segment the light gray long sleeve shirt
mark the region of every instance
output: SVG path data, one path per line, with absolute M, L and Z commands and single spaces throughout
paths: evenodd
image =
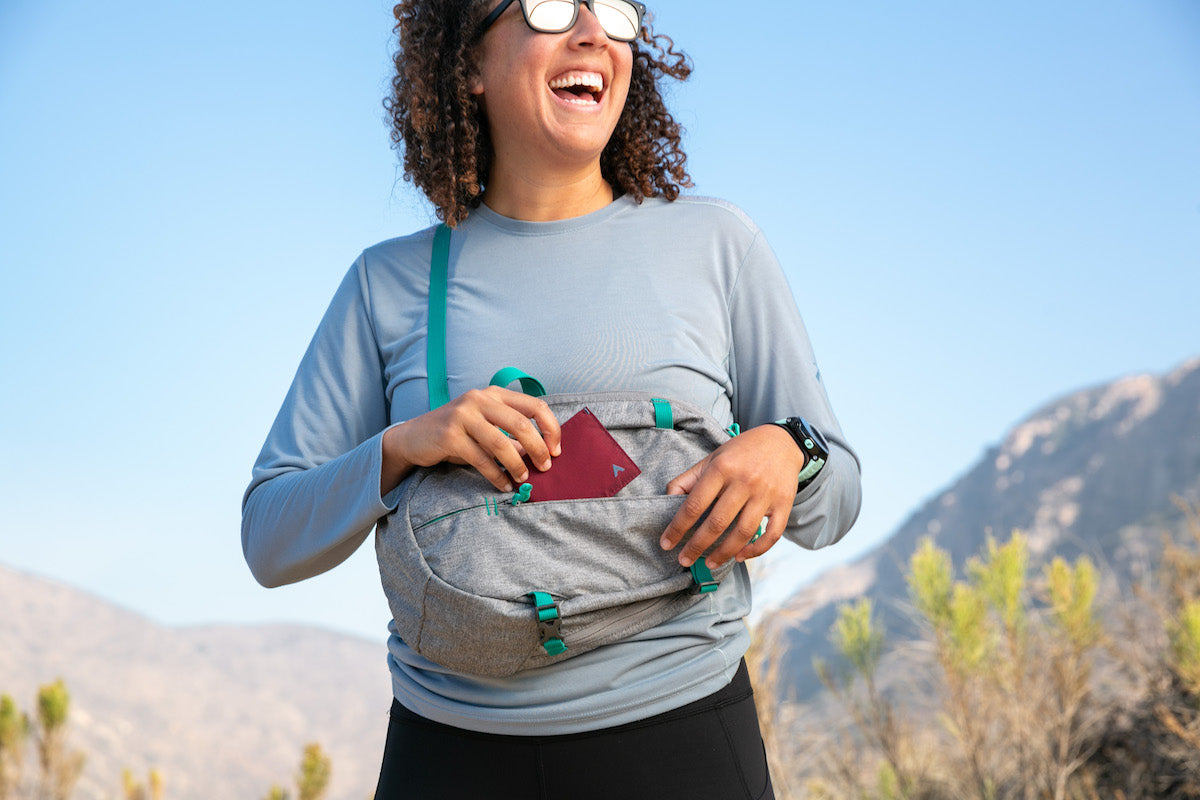
M 451 243 L 447 309 L 447 359 L 450 396 L 487 384 L 496 369 L 513 365 L 538 378 L 551 393 L 632 390 L 687 402 L 708 410 L 724 426 L 736 421 L 743 429 L 788 416 L 803 416 L 825 434 L 832 452 L 818 478 L 798 494 L 785 536 L 805 548 L 834 544 L 851 527 L 860 506 L 860 467 L 832 412 L 795 299 L 774 255 L 757 227 L 741 211 L 722 201 L 703 198 L 635 202 L 623 198 L 590 215 L 551 222 L 509 220 L 481 205 L 454 231 Z M 267 587 L 299 581 L 334 567 L 357 549 L 396 500 L 380 496 L 383 430 L 430 410 L 425 361 L 430 258 L 434 227 L 366 249 L 341 283 L 305 355 L 253 471 L 243 502 L 242 547 L 254 576 Z M 571 733 L 618 725 L 669 710 L 717 691 L 730 680 L 750 641 L 743 619 L 751 608 L 750 583 L 742 564 L 713 592 L 676 618 L 637 636 L 542 668 L 499 679 L 456 674 L 415 654 L 391 629 L 389 660 L 396 699 L 422 716 L 465 729 L 528 735 Z

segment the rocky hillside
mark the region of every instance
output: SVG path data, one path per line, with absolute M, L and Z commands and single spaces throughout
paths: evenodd
M 30 710 L 38 685 L 63 677 L 73 696 L 72 743 L 89 756 L 77 799 L 119 797 L 121 769 L 128 767 L 143 778 L 151 767 L 163 772 L 168 800 L 258 800 L 275 783 L 290 785 L 304 743 L 318 740 L 334 760 L 331 800 L 367 798 L 373 789 L 387 723 L 390 689 L 383 644 L 299 627 L 165 628 L 95 597 L 46 580 L 0 567 L 0 689 Z M 1055 400 L 1014 428 L 951 487 L 922 506 L 875 553 L 826 574 L 793 597 L 785 614 L 789 619 L 790 685 L 802 699 L 818 687 L 810 665 L 814 656 L 830 658 L 827 636 L 839 601 L 864 595 L 874 597 L 892 636 L 903 637 L 907 623 L 902 570 L 920 538 L 929 534 L 960 563 L 981 548 L 989 534 L 1004 540 L 1014 528 L 1027 532 L 1034 560 L 1088 553 L 1127 587 L 1153 561 L 1161 533 L 1179 526 L 1182 514 L 1172 503 L 1172 494 L 1200 502 L 1200 361 L 1199 357 L 1162 376 L 1132 376 Z
M 1085 553 L 1117 580 L 1106 589 L 1110 595 L 1124 591 L 1153 564 L 1164 532 L 1181 530 L 1182 514 L 1172 496 L 1200 502 L 1200 358 L 1194 358 L 1165 375 L 1130 376 L 1054 400 L 1012 429 L 954 484 L 918 509 L 885 543 L 858 561 L 828 572 L 793 596 L 781 618 L 786 618 L 789 686 L 800 700 L 810 696 L 819 686 L 812 668 L 812 658 L 833 658 L 827 637 L 839 602 L 861 596 L 872 597 L 892 639 L 901 639 L 911 630 L 903 572 L 919 540 L 928 535 L 959 564 L 983 548 L 989 535 L 1003 541 L 1017 528 L 1028 535 L 1033 570 L 1057 555 L 1072 559 Z
M 391 693 L 384 644 L 308 628 L 279 626 L 168 628 L 66 586 L 0 567 L 0 692 L 12 695 L 20 707 L 32 712 L 38 686 L 63 677 L 72 696 L 71 744 L 88 756 L 75 799 L 118 798 L 122 769 L 129 768 L 144 782 L 151 767 L 162 772 L 167 800 L 259 800 L 275 782 L 290 788 L 304 744 L 318 740 L 334 763 L 329 800 L 363 800 L 373 791 L 386 728 Z M 36 770 L 36 760 L 29 758 L 26 773 Z

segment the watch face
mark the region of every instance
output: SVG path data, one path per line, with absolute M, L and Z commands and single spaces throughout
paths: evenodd
M 789 422 L 790 428 L 808 454 L 808 460 L 799 475 L 798 490 L 803 489 L 813 482 L 824 466 L 829 456 L 827 443 L 820 431 L 801 418 L 791 418 Z
M 800 417 L 798 421 L 805 437 L 812 439 L 818 449 L 823 457 L 827 456 L 829 447 L 821 432 Z

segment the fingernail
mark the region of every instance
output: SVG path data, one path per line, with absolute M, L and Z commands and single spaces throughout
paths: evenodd
M 552 452 L 552 457 L 557 457 L 561 455 L 561 445 L 556 445 Z
M 523 470 L 520 476 L 516 478 L 518 483 L 523 483 L 527 480 L 528 476 L 528 470 Z
M 683 568 L 690 568 L 694 562 L 694 559 L 689 558 L 681 556 L 679 562 Z
M 551 467 L 551 459 L 546 459 L 540 466 L 541 471 L 548 471 Z
M 514 490 L 513 484 L 509 483 L 505 483 L 503 489 L 503 491 L 508 492 L 510 492 Z
M 660 547 L 665 550 L 671 549 L 671 543 L 668 537 L 663 536 L 660 540 Z

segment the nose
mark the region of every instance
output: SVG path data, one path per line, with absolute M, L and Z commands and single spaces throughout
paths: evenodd
M 597 17 L 593 12 L 589 3 L 580 2 L 576 22 L 571 31 L 571 43 L 582 45 L 594 45 L 607 44 L 608 37 Z

